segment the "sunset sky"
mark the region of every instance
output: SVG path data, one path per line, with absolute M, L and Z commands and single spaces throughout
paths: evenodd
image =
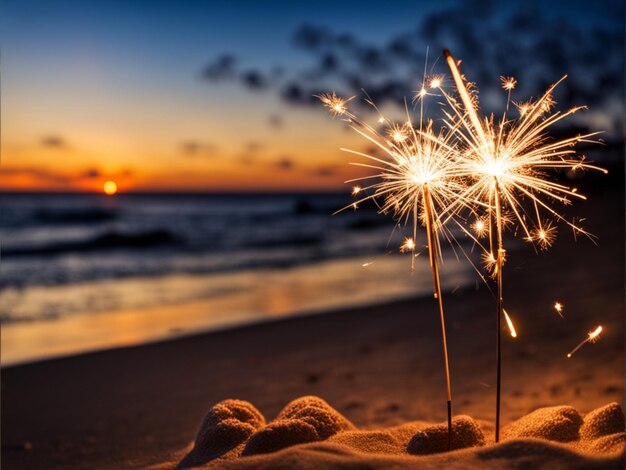
M 100 190 L 107 179 L 116 181 L 120 191 L 227 191 L 343 189 L 342 182 L 360 172 L 346 164 L 350 159 L 339 147 L 366 148 L 360 139 L 310 101 L 312 91 L 335 88 L 356 95 L 360 86 L 377 90 L 384 110 L 398 114 L 397 88 L 405 88 L 408 96 L 418 87 L 423 60 L 417 60 L 430 45 L 432 62 L 438 57 L 442 43 L 456 48 L 481 88 L 486 106 L 497 103 L 499 75 L 517 72 L 507 61 L 494 68 L 499 53 L 510 50 L 503 33 L 510 21 L 535 40 L 535 30 L 547 31 L 546 25 L 559 25 L 559 35 L 542 37 L 546 50 L 553 50 L 555 40 L 565 51 L 557 57 L 533 52 L 533 67 L 521 65 L 523 74 L 544 85 L 572 72 L 570 99 L 591 105 L 591 110 L 579 125 L 607 131 L 614 138 L 623 124 L 623 2 L 540 2 L 535 6 L 524 4 L 542 22 L 529 25 L 511 8 L 494 7 L 505 2 L 473 1 L 473 18 L 457 1 L 421 2 L 284 2 L 220 1 L 210 2 L 104 1 L 100 2 L 5 0 L 0 4 L 0 42 L 2 57 L 2 168 L 0 172 L 0 190 Z M 431 26 L 449 16 L 453 30 Z M 537 46 L 519 41 L 520 57 Z M 487 60 L 483 48 L 492 50 Z

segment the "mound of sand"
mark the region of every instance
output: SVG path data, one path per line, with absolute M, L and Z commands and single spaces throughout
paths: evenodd
M 461 468 L 539 468 L 620 469 L 624 467 L 624 416 L 621 408 L 616 402 L 600 408 L 582 417 L 575 408 L 567 406 L 541 408 L 502 429 L 503 442 L 486 446 L 492 438 L 492 427 L 489 423 L 479 422 L 467 416 L 453 417 L 452 452 L 447 452 L 447 423 L 433 424 L 418 421 L 380 430 L 359 430 L 323 400 L 315 397 L 303 397 L 288 404 L 273 421 L 266 425 L 262 416 L 250 403 L 229 399 L 211 408 L 201 427 L 192 449 L 179 464 L 179 469 L 191 467 L 253 469 L 294 468 L 307 469 L 330 468 L 352 469 L 373 468 Z
M 430 426 L 416 433 L 409 442 L 407 446 L 407 453 L 412 454 L 421 455 L 438 453 L 443 452 L 448 450 L 448 422 Z M 478 424 L 470 416 L 458 416 L 453 418 L 452 422 L 451 445 L 452 450 L 460 449 L 470 447 L 476 447 L 485 445 L 485 438 L 483 433 Z
M 583 421 L 577 410 L 569 406 L 557 406 L 538 409 L 516 421 L 503 429 L 502 434 L 502 440 L 532 437 L 554 441 L 565 442 L 577 440 L 579 437 L 579 429 Z
M 196 467 L 213 460 L 220 458 L 237 457 L 252 434 L 265 425 L 265 418 L 253 405 L 246 401 L 230 399 L 221 402 L 212 407 L 203 420 L 192 448 L 178 465 L 178 468 L 185 468 Z

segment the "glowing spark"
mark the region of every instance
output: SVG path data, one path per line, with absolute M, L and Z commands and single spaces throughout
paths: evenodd
M 373 264 L 374 264 L 375 261 L 372 261 L 364 263 L 363 262 L 362 267 L 367 267 Z
M 501 76 L 500 79 L 502 84 L 502 88 L 509 91 L 515 89 L 517 82 L 515 78 L 513 77 L 507 77 Z
M 563 309 L 563 305 L 559 302 L 558 301 L 554 303 L 554 308 L 559 315 L 560 316 L 563 318 L 564 318 L 562 313 Z
M 472 226 L 473 229 L 477 236 L 480 237 L 484 236 L 487 232 L 487 225 L 483 219 L 477 219 Z
M 513 324 L 507 312 L 503 309 L 504 316 L 509 329 L 510 333 L 513 338 L 517 338 L 517 333 Z
M 412 238 L 405 238 L 404 242 L 400 249 L 401 252 L 404 253 L 409 251 L 413 251 L 415 247 L 415 244 Z
M 385 118 L 381 116 L 380 118 L 379 116 L 378 123 L 383 123 L 385 122 Z
M 497 261 L 494 255 L 490 252 L 487 252 L 482 254 L 482 259 L 488 271 L 489 271 L 493 273 L 495 269 L 496 265 L 496 261 Z
M 588 333 L 588 336 L 582 341 L 571 351 L 567 354 L 568 359 L 569 358 L 585 344 L 588 342 L 592 343 L 595 342 L 602 331 L 603 330 L 602 326 L 598 326 L 596 329 Z
M 407 126 L 395 124 L 388 130 L 388 135 L 397 143 L 405 141 L 408 137 Z
M 355 196 L 359 194 L 359 192 L 363 189 L 360 186 L 356 185 L 352 187 L 352 196 Z
M 328 108 L 330 113 L 333 117 L 344 114 L 347 112 L 346 104 L 351 98 L 348 100 L 338 97 L 334 92 L 330 93 L 325 93 L 320 95 L 316 95 L 324 105 Z
M 430 83 L 430 87 L 433 88 L 440 88 L 442 84 L 443 80 L 443 77 L 441 76 L 435 76 L 431 79 Z
M 532 231 L 532 238 L 528 241 L 536 241 L 542 250 L 549 248 L 553 243 L 556 237 L 556 233 L 557 229 L 551 222 L 545 222 L 542 226 Z

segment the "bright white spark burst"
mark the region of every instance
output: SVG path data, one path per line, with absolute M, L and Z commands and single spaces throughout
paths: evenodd
M 347 110 L 346 105 L 352 98 L 348 99 L 348 100 L 338 97 L 335 92 L 330 93 L 325 93 L 320 95 L 316 95 L 320 100 L 329 110 L 329 111 L 333 117 L 345 114 Z
M 525 103 L 517 119 L 508 119 L 505 114 L 498 122 L 491 116 L 480 120 L 476 112 L 477 104 L 475 93 L 470 93 L 459 77 L 455 76 L 458 91 L 462 98 L 463 106 L 443 91 L 452 110 L 446 113 L 449 127 L 456 130 L 459 146 L 460 164 L 464 167 L 463 172 L 471 176 L 462 194 L 463 199 L 475 201 L 476 213 L 482 208 L 490 214 L 495 209 L 495 197 L 499 198 L 504 208 L 508 209 L 528 240 L 537 243 L 541 249 L 547 249 L 553 242 L 557 230 L 552 223 L 542 221 L 539 211 L 546 211 L 549 216 L 567 223 L 575 232 L 591 236 L 580 227 L 567 220 L 548 204 L 553 201 L 569 204 L 571 198 L 587 199 L 574 189 L 546 178 L 546 170 L 591 169 L 608 173 L 603 169 L 585 162 L 584 157 L 578 156 L 573 147 L 580 142 L 596 142 L 589 138 L 599 133 L 594 133 L 561 139 L 551 139 L 548 134 L 549 129 L 560 121 L 584 108 L 576 107 L 564 112 L 548 113 L 555 103 L 552 97 L 555 88 L 565 77 L 550 87 L 538 101 Z M 503 87 L 510 92 L 516 85 L 515 78 L 502 77 Z M 523 200 L 530 201 L 533 211 L 523 204 Z

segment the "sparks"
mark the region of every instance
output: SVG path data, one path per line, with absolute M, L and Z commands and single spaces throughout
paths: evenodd
M 587 342 L 592 343 L 596 341 L 600 334 L 603 330 L 602 326 L 598 326 L 596 329 L 588 333 L 587 338 L 586 338 L 582 341 L 571 351 L 567 354 L 567 358 L 571 358 L 573 354 L 581 348 L 584 344 L 589 343 Z
M 490 251 L 497 250 L 494 270 L 497 286 L 496 300 L 497 364 L 496 369 L 497 385 L 496 402 L 495 441 L 499 442 L 500 420 L 501 352 L 501 320 L 503 316 L 503 270 L 505 250 L 503 244 L 503 209 L 510 208 L 526 239 L 536 241 L 543 249 L 551 243 L 550 235 L 541 223 L 540 210 L 544 210 L 556 219 L 572 225 L 548 203 L 555 200 L 567 205 L 570 198 L 581 198 L 580 194 L 562 183 L 551 181 L 546 178 L 545 171 L 569 168 L 581 161 L 573 147 L 580 142 L 594 142 L 590 138 L 598 133 L 552 140 L 547 133 L 556 123 L 584 108 L 577 107 L 563 113 L 550 111 L 555 104 L 552 92 L 565 77 L 553 85 L 517 119 L 508 119 L 506 110 L 499 121 L 492 116 L 481 120 L 478 115 L 479 104 L 476 90 L 468 86 L 458 67 L 457 63 L 448 51 L 443 51 L 452 74 L 462 105 L 442 91 L 452 111 L 447 114 L 447 125 L 456 131 L 462 149 L 459 153 L 465 161 L 461 164 L 470 176 L 464 195 L 475 201 L 477 210 L 480 206 L 495 223 L 490 225 L 489 241 Z M 511 91 L 516 84 L 509 79 L 503 79 L 503 85 L 509 94 L 506 107 L 508 111 Z M 522 199 L 529 200 L 535 212 L 530 214 L 522 204 Z M 591 165 L 585 165 L 589 169 L 599 169 Z
M 362 189 L 360 186 L 356 185 L 352 187 L 352 196 L 355 196 L 359 194 Z
M 556 229 L 550 224 L 543 223 L 539 217 L 541 211 L 546 211 L 548 215 L 571 226 L 573 224 L 551 207 L 550 202 L 555 201 L 568 204 L 570 199 L 585 199 L 579 192 L 559 182 L 553 182 L 546 178 L 545 171 L 575 168 L 605 171 L 600 168 L 585 162 L 584 158 L 577 156 L 573 146 L 581 142 L 596 142 L 590 138 L 598 133 L 553 140 L 548 138 L 548 130 L 558 122 L 584 108 L 576 107 L 564 112 L 545 115 L 554 104 L 551 93 L 565 77 L 550 87 L 540 99 L 517 106 L 521 117 L 511 120 L 505 116 L 497 123 L 492 116 L 482 121 L 477 114 L 475 104 L 457 69 L 453 68 L 453 76 L 465 107 L 465 113 L 454 100 L 447 96 L 452 112 L 447 114 L 447 123 L 456 130 L 462 148 L 460 152 L 467 173 L 472 179 L 466 190 L 466 197 L 475 200 L 477 205 L 494 212 L 496 203 L 502 205 L 501 210 L 509 209 L 527 239 L 537 243 L 543 250 L 552 244 Z M 533 214 L 521 205 L 523 197 L 529 199 L 535 209 Z M 511 84 L 511 78 L 502 77 L 504 83 Z M 450 58 L 448 64 L 455 64 Z M 495 223 L 494 230 L 499 228 Z
M 433 88 L 440 88 L 443 82 L 443 76 L 433 76 L 430 82 L 430 87 Z
M 532 231 L 532 237 L 529 241 L 537 243 L 542 250 L 548 249 L 553 243 L 556 238 L 556 234 L 557 228 L 549 221 L 545 222 L 537 228 Z
M 484 220 L 479 218 L 472 225 L 472 227 L 477 236 L 480 237 L 484 236 L 487 232 L 487 225 Z
M 509 91 L 515 89 L 515 88 L 517 84 L 517 80 L 513 77 L 507 77 L 501 76 L 500 79 L 502 84 L 502 88 L 505 90 Z
M 510 334 L 513 338 L 517 338 L 517 333 L 510 317 L 504 308 L 503 311 L 508 328 L 509 328 Z
M 325 93 L 320 95 L 316 95 L 324 105 L 328 108 L 330 113 L 333 117 L 345 114 L 347 111 L 346 103 L 353 98 L 346 100 L 337 96 L 334 92 L 330 93 Z
M 554 303 L 554 308 L 561 318 L 564 318 L 562 313 L 563 311 L 563 305 L 559 302 L 558 301 Z
M 408 132 L 408 127 L 410 126 L 404 125 L 395 124 L 389 128 L 388 133 L 389 137 L 396 143 L 400 143 L 404 141 L 409 137 Z
M 401 253 L 409 252 L 413 252 L 414 248 L 415 248 L 415 244 L 412 238 L 408 237 L 406 237 L 403 244 L 400 248 Z
M 364 263 L 363 262 L 362 267 L 367 267 L 373 264 L 374 264 L 375 261 L 372 261 Z

